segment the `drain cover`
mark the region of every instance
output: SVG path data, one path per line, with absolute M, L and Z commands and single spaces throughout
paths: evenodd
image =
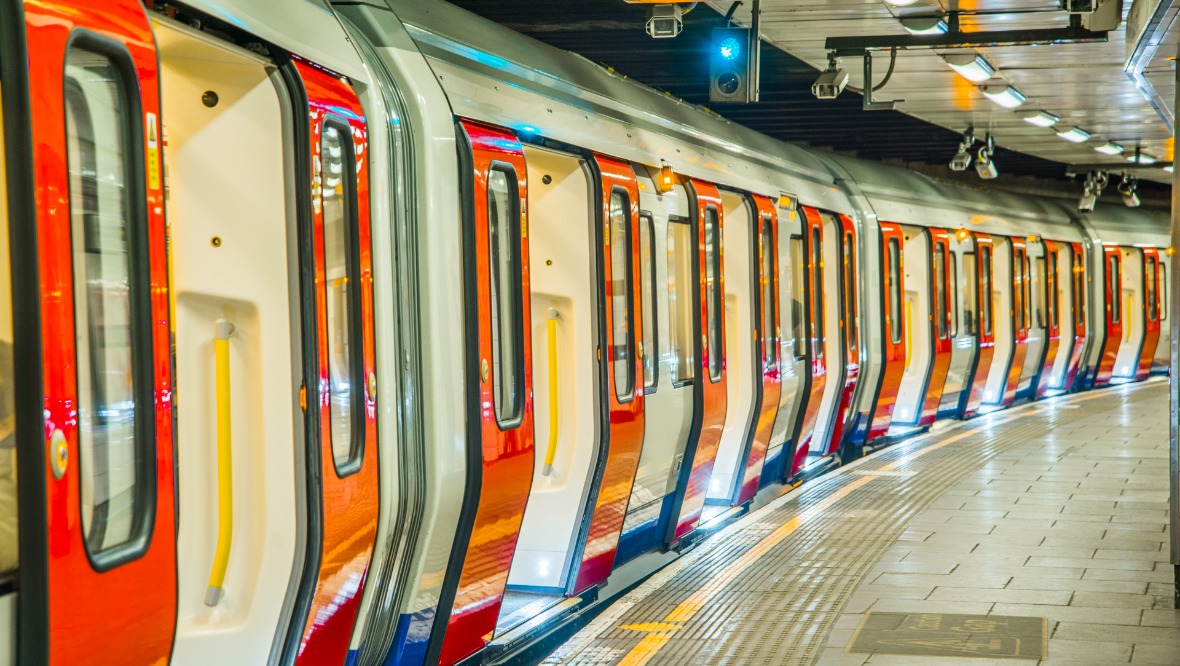
M 1043 659 L 1047 657 L 1047 618 L 988 615 L 970 615 L 919 613 L 867 613 L 846 652 L 939 657 L 966 657 Z

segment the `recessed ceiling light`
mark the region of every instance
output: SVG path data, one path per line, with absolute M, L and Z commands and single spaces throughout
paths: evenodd
M 1113 156 L 1118 155 L 1124 152 L 1124 148 L 1120 145 L 1108 142 L 1103 145 L 1094 148 L 1096 151 L 1104 154 Z
M 980 87 L 981 92 L 996 104 L 1008 109 L 1013 109 L 1018 107 L 1026 101 L 1027 97 L 1020 91 L 1012 86 L 989 86 L 985 85 Z
M 966 79 L 975 83 L 980 83 L 989 79 L 994 75 L 995 69 L 986 59 L 979 55 L 972 53 L 945 54 L 943 58 L 949 66 Z
M 1132 155 L 1127 158 L 1128 162 L 1144 165 L 1148 165 L 1153 164 L 1157 161 L 1155 157 L 1145 153 L 1139 153 L 1136 155 Z
M 1170 165 L 1163 168 L 1164 171 L 1169 173 L 1173 173 L 1174 169 L 1175 168 L 1171 165 Z
M 1077 127 L 1074 127 L 1067 130 L 1057 132 L 1057 136 L 1067 141 L 1074 143 L 1083 143 L 1091 138 L 1092 135 L 1087 131 Z
M 908 6 L 916 3 L 919 0 L 884 0 L 887 4 L 895 6 Z
M 1061 117 L 1043 110 L 1034 114 L 1024 116 L 1024 120 L 1029 123 L 1041 127 L 1051 127 L 1059 121 Z
M 948 25 L 941 16 L 913 16 L 911 17 L 902 17 L 900 20 L 901 25 L 910 33 L 916 35 L 925 35 L 944 34 L 949 31 Z

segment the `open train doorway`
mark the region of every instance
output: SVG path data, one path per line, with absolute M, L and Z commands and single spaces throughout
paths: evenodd
M 901 315 L 904 323 L 905 337 L 905 360 L 904 373 L 893 410 L 890 433 L 896 434 L 919 426 L 927 387 L 934 364 L 933 282 L 931 276 L 931 261 L 933 257 L 930 234 L 924 227 L 902 226 L 903 239 L 903 258 L 902 262 L 904 290 Z
M 1146 259 L 1143 248 L 1119 246 L 1121 277 L 1118 288 L 1112 288 L 1112 306 L 1117 298 L 1122 314 L 1121 332 L 1111 376 L 1110 383 L 1115 384 L 1133 380 L 1137 375 L 1142 351 L 1148 332 L 1148 321 L 1145 304 L 1145 292 L 1148 285 L 1145 269 Z M 1150 322 L 1158 335 L 1158 321 Z M 1151 266 L 1155 268 L 1154 249 Z
M 951 297 L 950 322 L 951 358 L 937 416 L 957 418 L 962 416 L 965 410 L 979 355 L 979 326 L 977 249 L 974 235 L 969 231 L 962 229 L 948 235 L 948 272 L 949 278 L 948 293 Z

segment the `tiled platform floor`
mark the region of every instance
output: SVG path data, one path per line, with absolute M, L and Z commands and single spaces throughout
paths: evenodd
M 550 664 L 724 664 L 941 665 L 1034 664 L 1033 660 L 856 654 L 845 651 L 866 612 L 939 613 L 1042 617 L 1048 620 L 1048 657 L 1040 664 L 1180 664 L 1180 613 L 1172 608 L 1173 588 L 1167 538 L 1168 459 L 1166 383 L 1156 382 L 1041 402 L 956 425 L 911 444 L 888 449 L 837 474 L 803 486 L 727 528 L 617 602 L 544 662 Z

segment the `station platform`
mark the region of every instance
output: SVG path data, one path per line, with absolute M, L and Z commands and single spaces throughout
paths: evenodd
M 1180 664 L 1180 613 L 1174 608 L 1174 574 L 1168 542 L 1168 382 L 1155 381 L 1055 398 L 953 424 L 882 451 L 788 492 L 723 529 L 621 597 L 546 659 L 543 664 L 691 664 L 969 665 L 1004 664 Z

